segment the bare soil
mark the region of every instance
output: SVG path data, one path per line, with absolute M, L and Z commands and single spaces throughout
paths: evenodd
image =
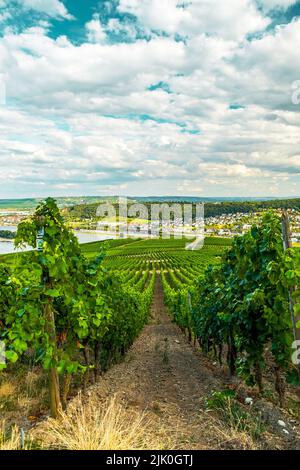
M 279 410 L 277 405 L 257 397 L 253 390 L 248 391 L 237 379 L 231 379 L 228 375 L 227 368 L 220 366 L 204 356 L 194 345 L 190 344 L 184 334 L 171 320 L 163 301 L 163 292 L 160 278 L 158 275 L 151 312 L 151 319 L 131 348 L 122 362 L 114 366 L 94 385 L 88 390 L 87 395 L 99 401 L 99 406 L 110 396 L 117 394 L 128 409 L 146 411 L 152 415 L 156 423 L 151 432 L 161 434 L 163 440 L 162 447 L 168 448 L 187 449 L 300 449 L 299 440 L 299 423 L 283 410 Z M 204 402 L 212 391 L 220 391 L 229 387 L 237 390 L 242 405 L 248 413 L 249 406 L 244 405 L 244 397 L 253 396 L 258 419 L 264 420 L 265 429 L 256 439 L 247 432 L 241 432 L 220 417 L 218 411 L 208 412 Z M 284 433 L 278 422 L 279 418 L 285 422 L 288 434 Z

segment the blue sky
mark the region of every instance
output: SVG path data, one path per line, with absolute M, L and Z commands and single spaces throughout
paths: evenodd
M 0 158 L 2 170 L 0 176 L 0 198 L 58 195 L 109 195 L 116 194 L 139 195 L 253 196 L 300 196 L 300 99 L 292 100 L 293 93 L 300 97 L 300 2 L 292 0 L 125 0 L 0 0 Z

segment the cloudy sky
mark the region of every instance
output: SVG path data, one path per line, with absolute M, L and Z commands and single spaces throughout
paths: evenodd
M 278 196 L 300 196 L 300 98 L 300 43 L 300 1 L 282 0 L 0 0 L 0 198 L 58 195 L 113 195 Z

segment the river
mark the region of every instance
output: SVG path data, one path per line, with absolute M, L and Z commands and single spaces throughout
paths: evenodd
M 107 240 L 113 238 L 112 235 L 107 235 L 95 232 L 81 232 L 77 231 L 74 232 L 78 239 L 80 244 L 92 242 L 97 241 Z M 6 254 L 13 253 L 17 251 L 27 251 L 33 248 L 25 248 L 21 250 L 14 250 L 14 244 L 12 240 L 0 240 L 0 254 Z M 16 226 L 0 226 L 0 230 L 7 230 L 11 231 L 16 232 L 17 228 Z

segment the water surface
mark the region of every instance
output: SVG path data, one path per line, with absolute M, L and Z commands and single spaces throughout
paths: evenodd
M 112 235 L 106 235 L 101 233 L 93 232 L 82 232 L 76 231 L 74 232 L 78 239 L 80 244 L 88 243 L 96 241 L 100 241 L 107 240 L 113 238 Z M 19 250 L 15 250 L 13 240 L 6 240 L 0 239 L 0 254 L 6 254 L 23 251 L 27 251 L 33 248 L 26 248 Z M 7 230 L 15 232 L 17 231 L 17 226 L 0 226 L 0 230 Z

